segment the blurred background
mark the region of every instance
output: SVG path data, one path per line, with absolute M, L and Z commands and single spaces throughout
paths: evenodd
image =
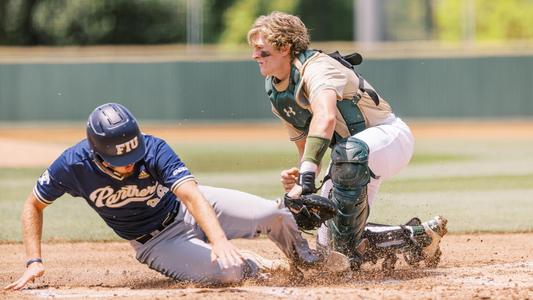
M 246 33 L 257 16 L 277 10 L 299 15 L 310 29 L 313 47 L 328 51 L 339 50 L 343 53 L 360 52 L 366 58 L 359 70 L 395 108 L 400 115 L 419 118 L 523 118 L 533 115 L 533 0 L 221 0 L 1 0 L 0 5 L 0 59 L 0 121 L 57 120 L 82 120 L 98 104 L 111 100 L 125 103 L 143 119 L 175 121 L 226 121 L 273 120 L 263 88 L 263 82 L 246 44 Z
M 98 105 L 111 101 L 123 103 L 140 119 L 143 131 L 164 137 L 203 184 L 239 189 L 273 199 L 283 194 L 279 181 L 279 171 L 297 164 L 296 152 L 279 122 L 271 112 L 262 77 L 245 41 L 246 33 L 257 16 L 279 10 L 300 16 L 310 30 L 313 48 L 347 54 L 356 51 L 365 57 L 359 71 L 410 125 L 416 137 L 415 154 L 409 166 L 397 176 L 383 184 L 370 216 L 370 221 L 400 224 L 417 214 L 422 220 L 441 213 L 449 219 L 451 232 L 531 232 L 533 203 L 533 32 L 533 0 L 0 0 L 0 191 L 0 225 L 0 241 L 21 241 L 19 218 L 22 202 L 43 170 L 66 148 L 84 137 L 86 116 Z M 64 200 L 47 209 L 44 236 L 46 240 L 113 240 L 117 238 L 87 206 L 75 201 Z
M 245 42 L 245 35 L 256 16 L 277 10 L 299 15 L 311 30 L 314 41 L 401 41 L 424 40 L 455 41 L 496 41 L 529 40 L 533 38 L 533 2 L 528 0 L 334 0 L 327 1 L 311 0 L 112 0 L 2 0 L 0 4 L 0 43 L 6 45 L 88 45 L 111 44 L 156 44 L 179 43 L 208 44 L 237 44 Z

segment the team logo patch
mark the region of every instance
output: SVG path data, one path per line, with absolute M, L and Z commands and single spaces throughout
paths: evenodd
M 38 182 L 42 185 L 49 184 L 50 182 L 50 178 L 48 170 L 47 170 L 39 177 Z
M 188 171 L 188 168 L 184 167 L 180 167 L 176 169 L 172 172 L 173 176 L 175 176 L 180 173 L 186 171 Z
M 142 170 L 139 175 L 138 178 L 139 179 L 145 179 L 150 177 L 150 174 L 148 173 L 144 170 Z

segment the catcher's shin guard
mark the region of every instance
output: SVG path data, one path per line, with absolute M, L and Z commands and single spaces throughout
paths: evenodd
M 368 157 L 369 149 L 365 142 L 354 137 L 350 137 L 340 142 L 333 148 L 331 157 L 332 163 L 330 170 L 330 176 L 332 180 L 333 186 L 331 193 L 331 199 L 336 204 L 338 211 L 336 217 L 328 222 L 331 237 L 330 241 L 334 249 L 350 257 L 358 265 L 361 260 L 362 250 L 357 250 L 360 243 L 363 232 L 369 213 L 367 190 L 367 185 L 370 180 L 371 173 L 368 167 Z
M 366 187 L 357 195 L 357 191 L 348 191 L 352 193 L 346 193 L 346 191 L 340 191 L 334 188 L 332 198 L 338 207 L 338 212 L 336 217 L 328 222 L 331 236 L 332 245 L 334 249 L 356 260 L 360 260 L 360 257 L 363 253 L 356 251 L 362 237 L 364 229 L 369 213 L 366 191 Z

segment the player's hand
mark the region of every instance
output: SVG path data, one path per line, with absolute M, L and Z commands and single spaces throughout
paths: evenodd
M 280 175 L 281 179 L 281 182 L 285 191 L 285 192 L 289 192 L 295 185 L 297 182 L 299 174 L 299 170 L 296 166 L 292 168 L 288 169 L 282 171 Z
M 302 190 L 303 192 L 302 186 L 295 184 L 291 190 L 286 194 L 291 198 L 295 198 L 293 199 L 299 198 L 302 194 Z
M 23 288 L 29 281 L 33 281 L 34 279 L 43 275 L 45 271 L 44 266 L 42 263 L 36 262 L 31 264 L 30 264 L 26 270 L 20 278 L 14 282 L 4 287 L 4 290 L 19 290 Z
M 212 263 L 218 260 L 223 269 L 226 269 L 234 267 L 238 267 L 242 265 L 244 261 L 243 262 L 243 257 L 238 248 L 231 243 L 225 239 L 212 244 L 211 259 Z

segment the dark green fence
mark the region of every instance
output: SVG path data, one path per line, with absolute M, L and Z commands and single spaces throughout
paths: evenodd
M 114 101 L 126 104 L 140 119 L 184 121 L 240 121 L 273 119 L 264 89 L 263 80 L 255 63 L 251 61 L 217 62 L 127 63 L 69 64 L 0 64 L 0 121 L 84 120 L 95 106 L 105 102 Z M 407 117 L 477 118 L 526 117 L 533 115 L 533 56 L 514 57 L 434 58 L 366 60 L 360 68 L 361 73 L 391 103 L 398 114 Z

